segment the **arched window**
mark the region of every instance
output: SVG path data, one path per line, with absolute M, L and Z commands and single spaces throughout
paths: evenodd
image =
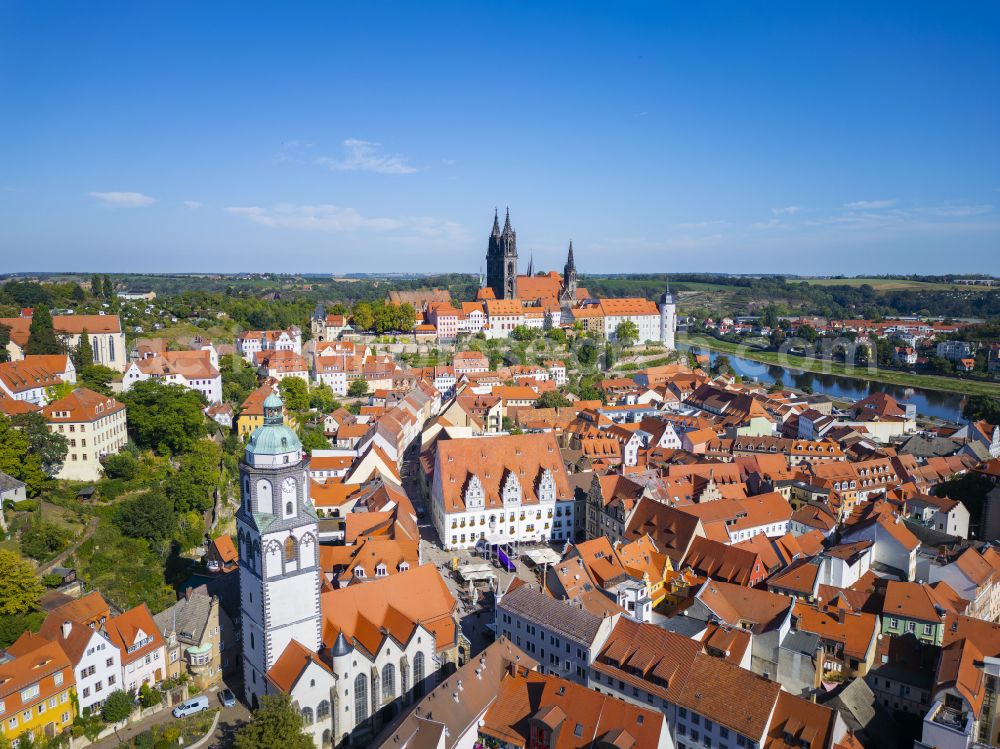
M 405 661 L 401 661 L 399 667 L 401 684 L 400 685 L 400 690 L 401 696 L 405 697 L 409 689 L 409 676 L 407 667 Z
M 382 698 L 384 702 L 391 700 L 395 697 L 395 668 L 393 664 L 389 663 L 384 666 L 382 670 Z
M 368 715 L 368 687 L 367 676 L 363 673 L 359 673 L 354 680 L 354 701 L 355 723 L 358 724 L 367 719 Z
M 306 707 L 301 710 L 302 721 L 303 725 L 308 726 L 313 724 L 313 713 L 312 708 Z
M 294 536 L 290 536 L 286 539 L 284 548 L 285 558 L 285 562 L 291 562 L 296 559 L 297 545 Z
M 331 706 L 329 700 L 323 700 L 318 704 L 316 712 L 316 720 L 320 721 L 330 718 Z
M 293 514 L 293 504 L 290 500 L 289 502 L 286 502 L 285 509 L 285 515 L 289 515 Z
M 418 652 L 414 657 L 413 666 L 413 673 L 414 689 L 417 696 L 423 696 L 424 665 L 424 655 L 422 652 Z

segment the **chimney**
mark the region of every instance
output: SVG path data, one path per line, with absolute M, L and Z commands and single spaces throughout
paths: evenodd
M 67 640 L 72 630 L 72 622 L 68 620 L 63 622 L 61 629 L 62 638 Z

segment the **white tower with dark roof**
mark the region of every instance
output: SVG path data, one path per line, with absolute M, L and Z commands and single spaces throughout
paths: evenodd
M 676 310 L 676 305 L 668 286 L 664 293 L 659 300 L 660 322 L 660 338 L 661 342 L 668 350 L 675 350 Z

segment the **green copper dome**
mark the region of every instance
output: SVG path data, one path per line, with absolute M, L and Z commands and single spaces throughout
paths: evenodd
M 263 405 L 264 415 L 264 424 L 253 432 L 246 448 L 247 456 L 256 455 L 275 455 L 302 450 L 301 442 L 295 431 L 283 423 L 283 402 L 277 394 L 271 393 L 265 400 Z
M 247 455 L 274 455 L 302 450 L 301 442 L 294 430 L 283 424 L 265 424 L 254 431 L 247 445 Z

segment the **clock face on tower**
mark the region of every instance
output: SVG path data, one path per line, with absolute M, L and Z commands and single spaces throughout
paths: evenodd
M 285 478 L 282 484 L 282 493 L 283 497 L 294 496 L 296 483 L 294 478 L 289 477 Z

